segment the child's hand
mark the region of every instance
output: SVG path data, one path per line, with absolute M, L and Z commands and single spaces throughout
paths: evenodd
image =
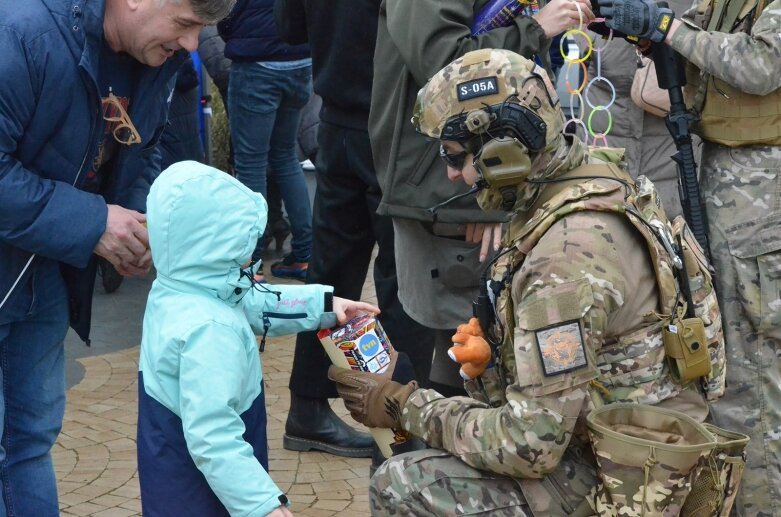
M 267 517 L 293 517 L 293 514 L 284 506 L 280 506 L 271 512 L 265 515 Z
M 342 325 L 351 319 L 363 313 L 379 314 L 380 310 L 376 307 L 367 303 L 349 300 L 334 296 L 333 299 L 333 311 L 337 318 L 338 323 Z

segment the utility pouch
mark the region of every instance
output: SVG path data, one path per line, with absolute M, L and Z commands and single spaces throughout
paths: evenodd
M 682 319 L 677 318 L 663 328 L 663 339 L 666 357 L 670 370 L 670 374 L 677 383 L 684 384 L 710 374 L 711 370 L 711 362 L 706 340 L 704 324 L 700 317 Z
M 737 494 L 745 465 L 745 449 L 749 440 L 749 436 L 739 433 L 725 430 L 710 424 L 702 424 L 717 438 L 717 444 L 709 457 L 708 461 L 693 483 L 692 490 L 686 500 L 680 514 L 684 517 L 725 517 L 729 516 Z
M 598 482 L 593 501 L 597 515 L 627 515 L 648 516 L 677 514 L 690 492 L 696 475 L 716 445 L 716 438 L 701 424 L 686 414 L 676 411 L 643 404 L 614 403 L 592 411 L 587 417 L 588 430 L 597 463 Z
M 708 352 L 710 364 L 710 369 L 703 379 L 703 387 L 709 400 L 715 400 L 722 396 L 725 388 L 726 368 L 726 353 L 722 323 L 721 314 L 713 284 L 712 269 L 703 249 L 699 245 L 688 226 L 683 218 L 679 215 L 672 223 L 674 237 L 678 240 L 679 235 L 682 248 L 682 257 L 685 264 L 688 278 L 688 287 L 693 305 L 694 316 L 702 320 L 704 327 L 704 343 Z

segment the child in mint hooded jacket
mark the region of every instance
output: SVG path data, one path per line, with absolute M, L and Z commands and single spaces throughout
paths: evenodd
M 287 515 L 287 499 L 268 474 L 264 394 L 256 335 L 274 336 L 334 326 L 362 312 L 379 312 L 371 305 L 332 297 L 332 287 L 321 285 L 253 285 L 249 260 L 266 224 L 267 208 L 264 199 L 227 174 L 197 162 L 180 162 L 165 170 L 152 185 L 147 201 L 149 241 L 157 276 L 150 291 L 144 317 L 139 372 L 138 462 L 144 516 L 244 516 Z

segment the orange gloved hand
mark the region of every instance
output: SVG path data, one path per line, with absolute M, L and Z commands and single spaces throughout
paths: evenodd
M 459 325 L 456 333 L 452 338 L 454 345 L 448 350 L 448 354 L 451 359 L 461 364 L 460 374 L 465 380 L 469 380 L 479 376 L 484 372 L 490 361 L 492 356 L 490 346 L 486 340 L 478 321 L 476 318 L 471 318 L 467 324 Z

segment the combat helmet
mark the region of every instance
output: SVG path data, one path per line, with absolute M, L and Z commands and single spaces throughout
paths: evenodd
M 412 120 L 417 131 L 430 137 L 460 142 L 475 158 L 474 164 L 481 178 L 478 186 L 489 191 L 478 194 L 478 201 L 492 198 L 493 202 L 480 204 L 486 209 L 517 209 L 518 196 L 517 187 L 534 171 L 534 161 L 557 150 L 563 127 L 563 120 L 556 92 L 545 71 L 535 63 L 511 51 L 500 49 L 482 49 L 468 53 L 452 62 L 433 76 L 418 94 Z M 496 207 L 483 205 L 497 205 L 494 198 L 498 195 L 501 199 Z

